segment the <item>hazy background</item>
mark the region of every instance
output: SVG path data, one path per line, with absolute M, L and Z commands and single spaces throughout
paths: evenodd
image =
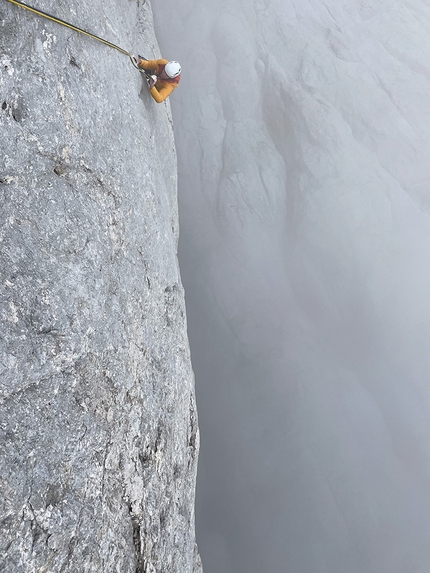
M 163 57 L 180 60 L 184 69 L 180 87 L 172 97 L 179 164 L 181 229 L 180 264 L 187 297 L 189 330 L 196 381 L 202 443 L 198 481 L 197 532 L 205 573 L 427 573 L 430 569 L 430 256 L 429 191 L 430 169 L 430 6 L 419 0 L 352 0 L 345 4 L 335 0 L 156 0 L 153 7 Z

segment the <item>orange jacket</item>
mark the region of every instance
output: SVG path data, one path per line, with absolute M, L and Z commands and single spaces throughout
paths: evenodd
M 149 90 L 154 100 L 158 103 L 162 102 L 172 93 L 179 83 L 179 76 L 170 80 L 165 80 L 159 77 L 155 85 Z M 168 61 L 164 59 L 159 59 L 155 60 L 140 60 L 138 66 L 151 74 L 159 75 Z

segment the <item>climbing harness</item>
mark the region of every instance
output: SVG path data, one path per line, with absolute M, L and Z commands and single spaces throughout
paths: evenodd
M 23 3 L 18 0 L 6 0 L 27 10 L 54 22 L 80 33 L 90 37 L 112 48 L 113 48 L 129 57 L 134 67 L 144 74 L 148 77 L 146 71 L 139 67 L 135 59 L 129 52 L 122 48 L 100 37 L 86 31 L 65 21 L 40 10 Z

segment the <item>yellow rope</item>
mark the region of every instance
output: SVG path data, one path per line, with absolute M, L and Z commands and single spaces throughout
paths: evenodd
M 7 0 L 10 2 L 27 10 L 54 22 L 99 41 L 112 48 L 113 48 L 129 57 L 134 67 L 143 73 L 146 71 L 138 67 L 133 57 L 129 52 L 114 44 L 100 37 L 90 33 L 82 29 L 67 22 L 35 8 L 23 3 L 18 0 Z

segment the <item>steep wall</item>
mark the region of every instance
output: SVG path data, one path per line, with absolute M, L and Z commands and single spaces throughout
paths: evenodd
M 194 492 L 198 445 L 198 433 L 192 373 L 187 336 L 183 291 L 177 261 L 176 159 L 169 104 L 154 104 L 142 79 L 126 56 L 90 39 L 45 20 L 3 0 L 0 4 L 0 226 L 1 366 L 0 407 L 0 570 L 6 573 L 31 572 L 190 572 L 201 569 L 194 542 Z M 106 38 L 128 50 L 155 57 L 159 53 L 153 31 L 150 5 L 138 0 L 37 0 L 37 7 Z

